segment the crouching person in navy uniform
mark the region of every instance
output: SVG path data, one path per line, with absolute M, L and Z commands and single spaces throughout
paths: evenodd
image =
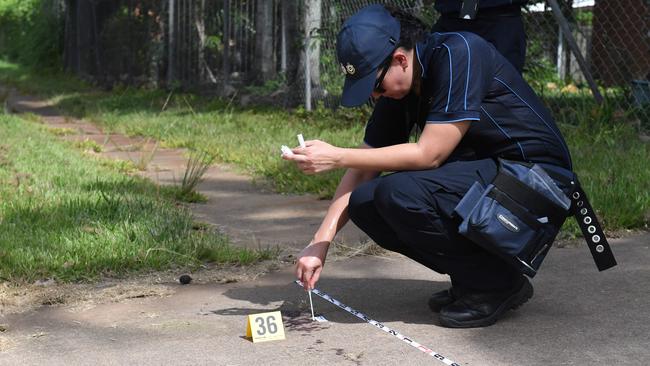
M 552 117 L 515 68 L 489 43 L 471 32 L 429 33 L 426 26 L 415 17 L 399 9 L 371 4 L 345 21 L 337 39 L 337 56 L 346 77 L 341 104 L 349 107 L 362 105 L 371 97 L 376 100 L 374 111 L 366 127 L 364 141 L 360 148 L 340 148 L 318 140 L 306 141 L 306 148 L 293 148 L 294 155 L 283 158 L 295 162 L 304 173 L 313 174 L 337 168 L 347 168 L 324 219 L 310 244 L 301 252 L 296 267 L 296 276 L 309 288 L 313 288 L 322 271 L 328 248 L 337 231 L 350 219 L 380 246 L 402 254 L 437 272 L 450 275 L 451 288 L 433 294 L 429 301 L 430 308 L 439 314 L 440 324 L 447 327 L 481 327 L 493 324 L 506 312 L 525 303 L 534 294 L 530 282 L 515 268 L 458 233 L 459 220 L 453 213 L 455 207 L 474 182 L 489 183 L 497 176 L 497 158 L 537 163 L 545 167 L 571 171 L 571 158 L 565 142 Z M 415 130 L 418 142 L 409 142 L 410 133 Z

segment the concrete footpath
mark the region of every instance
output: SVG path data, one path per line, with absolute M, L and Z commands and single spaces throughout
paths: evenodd
M 52 301 L 25 312 L 0 316 L 0 365 L 404 365 L 443 365 L 439 361 L 314 295 L 315 312 L 328 319 L 325 323 L 311 321 L 307 294 L 293 282 L 292 265 L 285 263 L 263 276 L 237 282 L 207 280 L 182 286 L 172 279 L 157 282 L 155 296 L 145 294 L 78 304 Z M 619 265 L 602 273 L 598 272 L 585 245 L 552 249 L 538 276 L 532 279 L 536 294 L 525 306 L 510 312 L 494 326 L 477 329 L 449 329 L 439 326 L 436 316 L 426 307 L 429 294 L 449 287 L 448 279 L 396 254 L 382 256 L 330 257 L 317 287 L 341 302 L 461 365 L 650 365 L 650 232 L 610 241 Z M 279 196 L 250 183 L 250 179 L 220 167 L 213 167 L 201 189 L 210 199 L 207 205 L 194 207 L 196 215 L 225 228 L 238 245 L 279 244 L 289 253 L 297 253 L 312 233 L 327 203 L 310 196 Z M 136 143 L 130 138 L 114 135 L 108 137 L 93 125 L 59 116 L 55 110 L 37 100 L 13 95 L 10 107 L 16 111 L 25 110 L 40 114 L 45 124 L 79 130 L 71 139 L 92 139 L 103 143 L 103 154 L 132 158 L 134 151 L 125 147 Z M 247 315 L 280 310 L 287 339 L 254 344 L 245 337 Z M 181 152 L 158 149 L 151 164 L 159 167 L 144 173 L 157 179 L 172 179 L 183 165 Z M 341 240 L 352 247 L 363 239 L 358 232 L 351 231 Z M 143 147 L 152 141 L 139 141 Z
M 220 285 L 169 285 L 174 294 L 161 298 L 134 299 L 78 310 L 62 307 L 44 307 L 30 313 L 5 317 L 18 343 L 0 356 L 1 365 L 288 365 L 443 365 L 439 361 L 314 295 L 315 312 L 327 318 L 327 323 L 311 322 L 307 294 L 293 282 L 291 267 L 285 268 L 254 281 Z M 393 255 L 382 257 L 363 256 L 328 263 L 318 288 L 336 299 L 456 362 L 465 365 L 648 365 L 650 361 L 650 266 L 650 234 L 612 240 L 619 266 L 598 274 L 587 248 L 553 248 L 538 277 L 533 280 L 535 295 L 525 306 L 509 313 L 496 325 L 480 329 L 447 329 L 439 326 L 426 304 L 429 294 L 448 287 L 447 276 L 437 275 L 404 257 Z M 282 312 L 287 339 L 255 344 L 244 338 L 247 315 L 277 310 Z

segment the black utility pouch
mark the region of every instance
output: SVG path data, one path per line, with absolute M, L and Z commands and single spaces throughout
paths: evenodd
M 493 182 L 485 187 L 479 182 L 475 183 L 455 208 L 455 213 L 463 220 L 458 229 L 460 233 L 478 245 L 502 258 L 529 277 L 535 276 L 568 214 L 572 202 L 540 165 L 499 159 L 499 171 Z

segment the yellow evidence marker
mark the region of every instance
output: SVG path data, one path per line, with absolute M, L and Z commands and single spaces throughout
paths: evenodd
M 246 337 L 252 338 L 253 343 L 277 340 L 285 340 L 284 328 L 280 311 L 272 312 L 262 313 L 249 315 L 247 318 L 247 322 Z

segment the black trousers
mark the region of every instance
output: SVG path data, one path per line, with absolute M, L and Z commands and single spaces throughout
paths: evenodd
M 470 20 L 459 19 L 458 13 L 446 14 L 442 15 L 433 27 L 432 31 L 437 32 L 447 32 L 466 31 L 475 33 L 494 45 L 497 50 L 518 70 L 521 75 L 525 63 L 526 47 L 526 38 L 523 20 L 521 16 L 519 6 L 510 6 L 508 7 L 499 7 L 491 9 L 479 9 L 476 19 Z
M 464 194 L 475 181 L 490 183 L 494 178 L 497 171 L 496 161 L 490 159 L 474 161 L 459 161 L 447 163 L 437 169 L 421 171 L 403 171 L 379 177 L 363 184 L 354 190 L 350 198 L 348 210 L 350 219 L 379 245 L 386 249 L 400 253 L 437 272 L 450 275 L 453 286 L 482 291 L 499 290 L 511 287 L 521 276 L 517 271 L 502 260 L 486 251 L 459 234 L 457 229 L 459 222 L 453 215 L 453 210 Z

